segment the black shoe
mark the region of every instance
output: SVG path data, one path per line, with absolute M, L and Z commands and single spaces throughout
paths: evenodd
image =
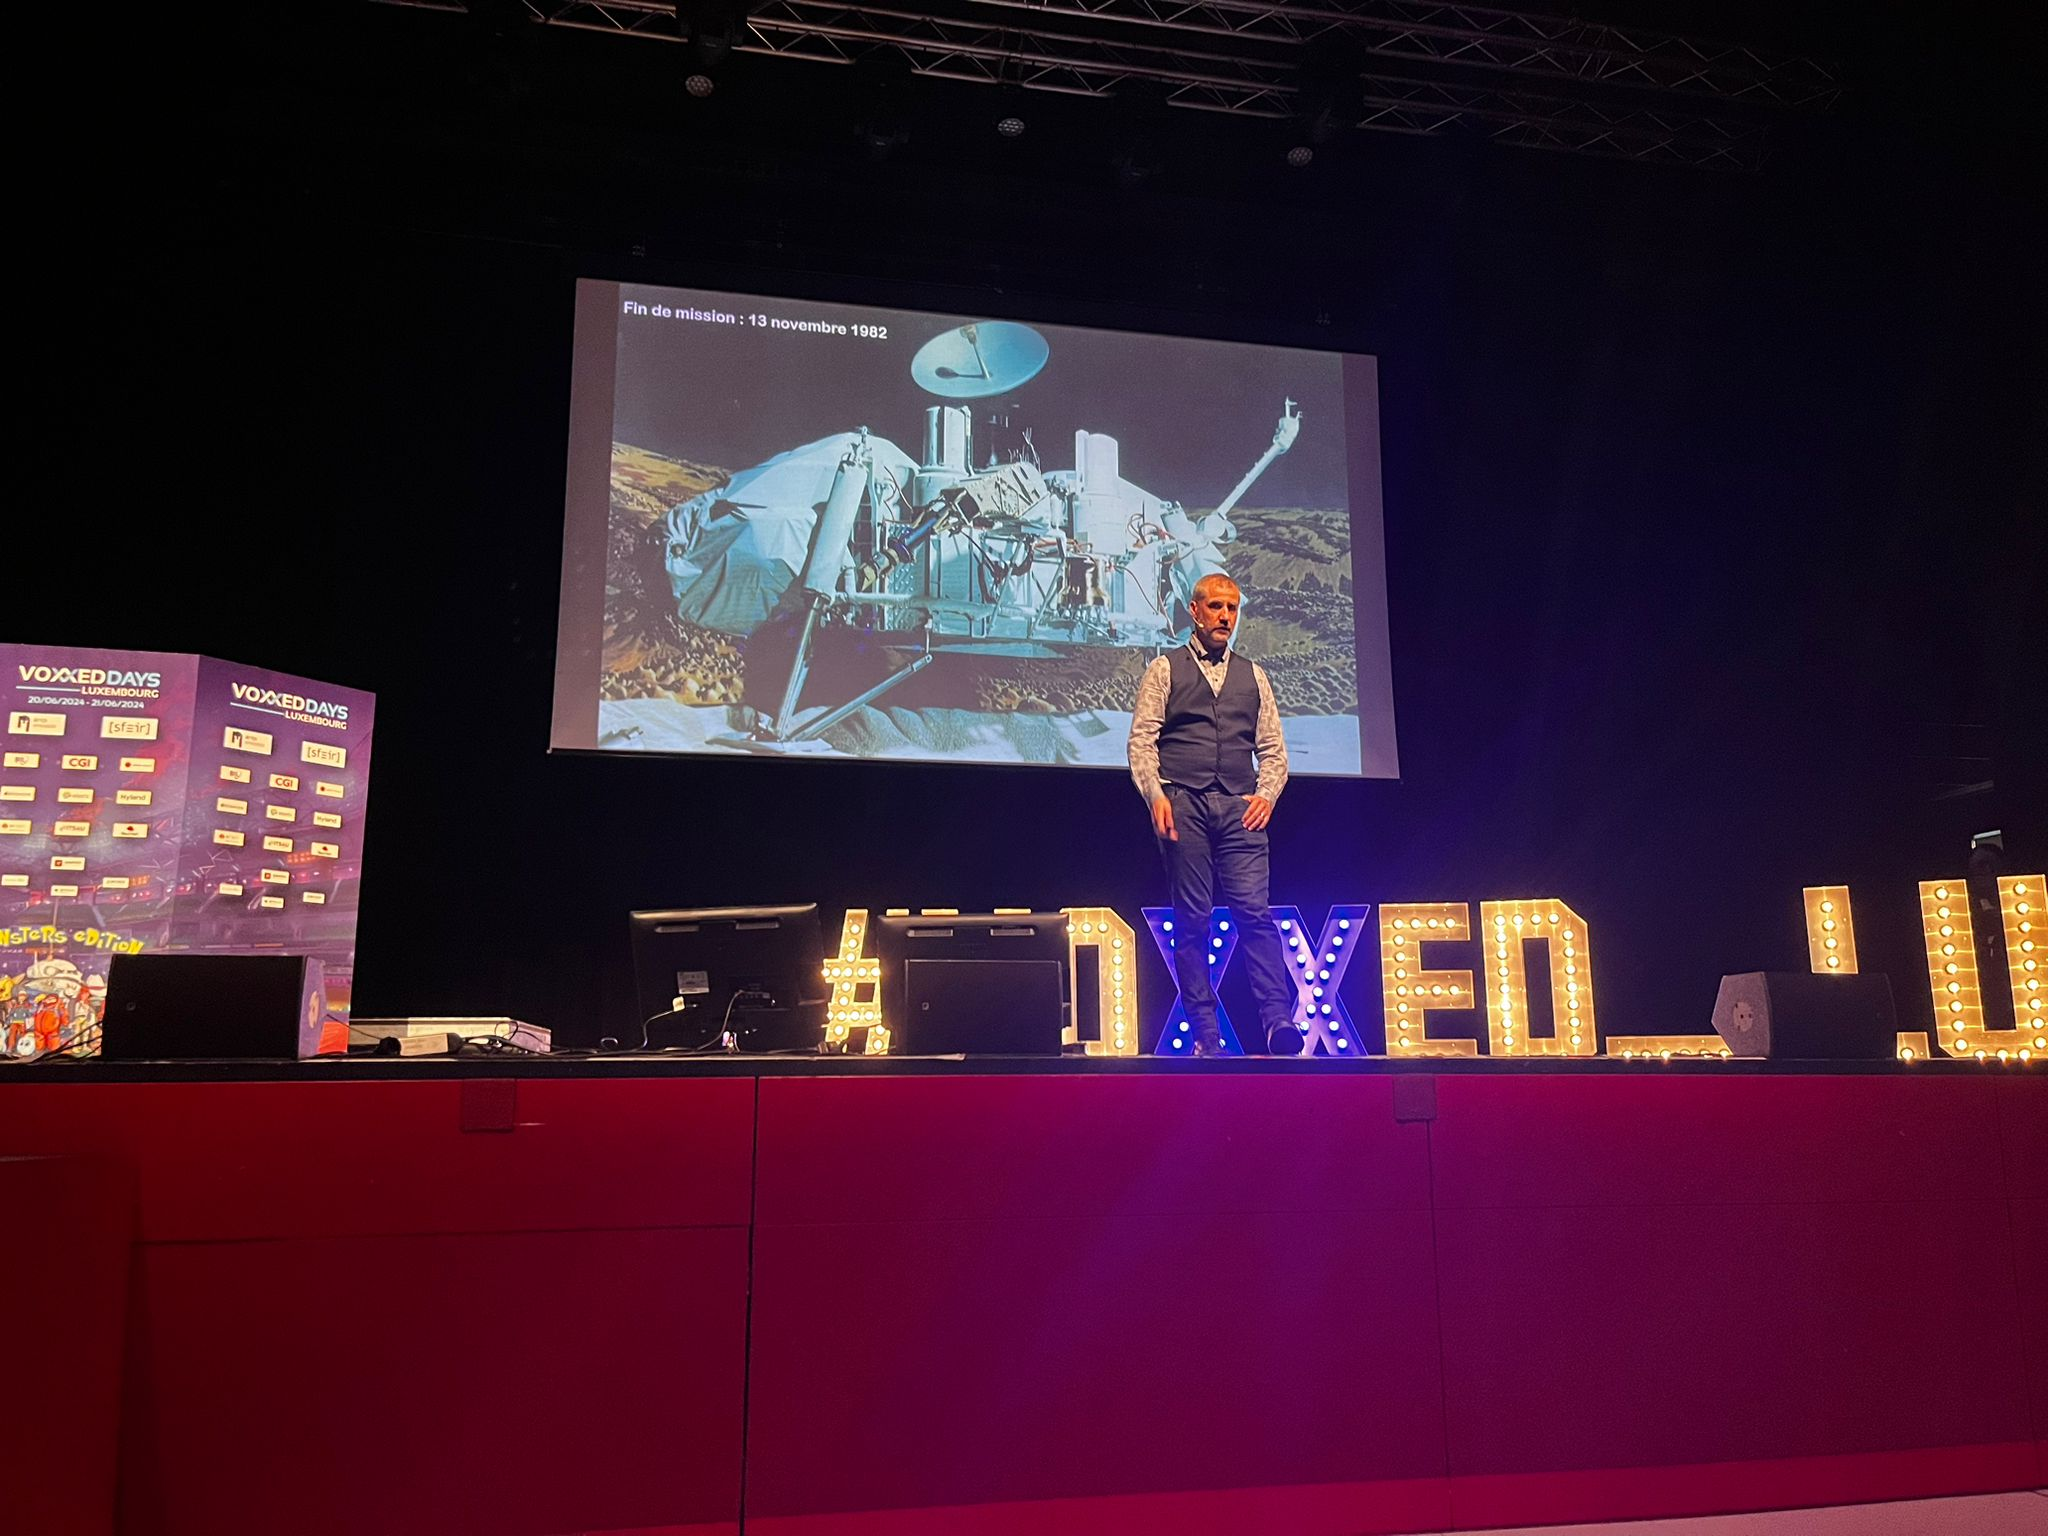
M 1273 1056 L 1298 1056 L 1303 1053 L 1305 1042 L 1304 1032 L 1292 1022 L 1276 1026 L 1267 1032 L 1268 1053 Z
M 1227 1053 L 1219 1036 L 1197 1036 L 1194 1041 L 1192 1053 L 1197 1058 L 1223 1058 Z

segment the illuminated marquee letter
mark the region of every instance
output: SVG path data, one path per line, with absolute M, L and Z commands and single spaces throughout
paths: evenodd
M 1305 922 L 1294 906 L 1272 908 L 1286 963 L 1296 994 L 1294 1019 L 1305 1031 L 1304 1054 L 1314 1054 L 1319 1046 L 1330 1055 L 1350 1057 L 1365 1054 L 1339 991 L 1352 960 L 1362 947 L 1369 905 L 1337 905 L 1327 913 L 1320 939 L 1311 944 Z
M 1989 1028 L 1985 1019 L 1975 935 L 1966 882 L 1959 880 L 1925 881 L 1919 885 L 1924 940 L 1935 1018 L 1934 1044 L 1949 1055 L 2030 1061 L 2048 1051 L 2048 1020 L 2042 999 L 2039 936 L 2044 880 L 2039 874 L 1999 878 L 2000 917 L 2016 1024 L 2009 1028 Z M 1912 1042 L 1902 1034 L 1899 1047 L 1902 1057 Z
M 1462 1039 L 1433 1039 L 1428 1036 L 1426 1016 L 1430 1011 L 1473 1008 L 1473 973 L 1461 970 L 1430 970 L 1422 968 L 1423 943 L 1470 938 L 1469 909 L 1466 903 L 1429 904 L 1381 905 L 1380 919 L 1381 968 L 1388 1055 L 1395 1058 L 1477 1056 L 1477 1041 Z
M 1238 929 L 1228 909 L 1219 907 L 1212 912 L 1209 933 L 1186 936 L 1190 942 L 1206 946 L 1212 988 L 1218 988 L 1237 949 Z M 1187 1055 L 1192 1049 L 1191 1028 L 1177 983 L 1174 997 L 1154 1053 L 1161 1055 Z M 1173 909 L 1169 907 L 1144 907 L 1143 915 L 1170 974 L 1174 974 L 1174 952 L 1183 935 L 1177 934 Z M 1242 1047 L 1219 995 L 1215 1006 L 1221 1041 L 1230 1054 L 1242 1054 Z
M 1093 947 L 1097 952 L 1097 990 L 1100 1039 L 1083 1043 L 1086 1056 L 1132 1056 L 1138 1054 L 1136 968 L 1133 930 L 1117 913 L 1105 907 L 1063 909 L 1069 920 L 1069 973 L 1075 988 L 1074 1004 L 1079 1005 L 1079 970 L 1076 961 L 1079 949 Z M 1078 1018 L 1068 1026 L 1063 1038 L 1067 1044 L 1078 1043 Z
M 1805 887 L 1803 897 L 1811 969 L 1815 974 L 1836 975 L 1857 974 L 1858 963 L 1851 903 L 1847 886 Z
M 863 958 L 868 912 L 864 909 L 850 909 L 844 916 L 839 956 L 826 962 L 823 972 L 833 988 L 827 1011 L 826 1044 L 837 1051 L 846 1048 L 852 1028 L 867 1030 L 866 1053 L 883 1055 L 888 1049 L 888 1031 L 882 1022 L 880 1008 L 880 968 L 877 960 Z
M 1565 903 L 1554 899 L 1482 902 L 1481 911 L 1490 1053 L 1503 1056 L 1592 1056 L 1598 1053 L 1588 927 Z M 1547 943 L 1554 1034 L 1540 1038 L 1531 1037 L 1524 943 L 1537 939 Z

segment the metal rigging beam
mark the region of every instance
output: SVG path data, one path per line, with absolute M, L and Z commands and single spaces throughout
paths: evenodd
M 1711 47 L 1678 37 L 1588 24 L 1573 19 L 1411 0 L 1329 0 L 1315 5 L 1262 0 L 953 0 L 945 6 L 887 5 L 863 0 L 763 0 L 750 7 L 738 47 L 747 53 L 841 64 L 882 47 L 900 52 L 916 72 L 936 78 L 1106 98 L 1144 81 L 1175 106 L 1249 117 L 1288 118 L 1296 112 L 1300 69 L 1310 47 L 1335 35 L 1366 58 L 1393 61 L 1397 69 L 1360 71 L 1361 129 L 1429 136 L 1462 127 L 1505 144 L 1696 166 L 1755 169 L 1767 148 L 1767 123 L 1750 106 L 1825 108 L 1840 91 L 1831 72 L 1807 59 L 1769 59 L 1747 48 Z M 680 33 L 670 0 L 523 0 L 536 24 L 674 41 Z M 463 0 L 377 0 L 411 8 L 462 12 Z

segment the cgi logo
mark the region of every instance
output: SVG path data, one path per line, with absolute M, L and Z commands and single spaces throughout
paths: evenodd
M 162 679 L 159 672 L 123 671 L 94 668 L 51 667 L 46 665 L 19 665 L 18 670 L 21 682 L 46 686 L 103 686 L 156 689 L 161 687 Z
M 345 723 L 348 718 L 348 705 L 310 699 L 301 695 L 285 693 L 244 683 L 233 683 L 231 688 L 234 699 L 239 702 Z

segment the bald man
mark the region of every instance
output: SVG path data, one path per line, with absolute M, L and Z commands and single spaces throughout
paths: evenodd
M 1197 1057 L 1223 1056 L 1207 939 L 1212 906 L 1227 906 L 1236 917 L 1266 1048 L 1273 1055 L 1299 1055 L 1304 1037 L 1292 1018 L 1295 995 L 1269 908 L 1268 824 L 1287 777 L 1287 754 L 1274 692 L 1264 669 L 1230 651 L 1242 601 L 1241 589 L 1227 576 L 1214 573 L 1197 583 L 1190 602 L 1190 640 L 1150 663 L 1139 685 L 1127 751 L 1134 781 L 1148 805 L 1169 878 L 1175 917 L 1174 966 Z

